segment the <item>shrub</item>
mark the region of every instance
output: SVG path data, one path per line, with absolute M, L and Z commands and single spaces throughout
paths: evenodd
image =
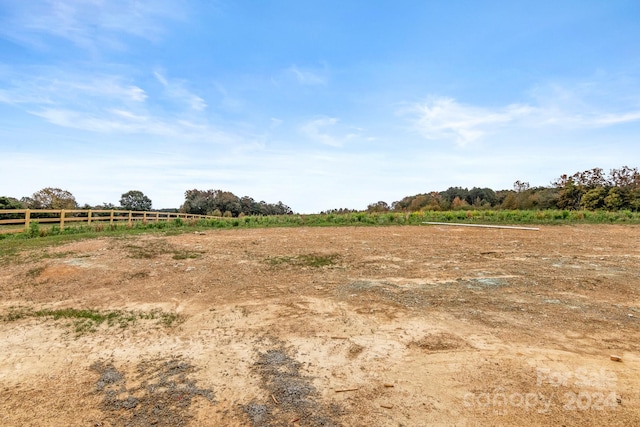
M 39 223 L 36 221 L 31 221 L 29 225 L 29 230 L 27 231 L 28 237 L 36 237 L 40 236 L 40 231 Z

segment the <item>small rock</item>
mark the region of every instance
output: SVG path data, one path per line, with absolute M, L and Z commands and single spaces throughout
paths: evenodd
M 622 358 L 619 356 L 615 355 L 611 355 L 610 358 L 612 361 L 621 362 L 622 362 Z

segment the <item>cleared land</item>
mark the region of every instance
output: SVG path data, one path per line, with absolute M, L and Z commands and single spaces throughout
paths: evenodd
M 541 232 L 425 226 L 220 230 L 177 235 L 154 234 L 94 239 L 3 255 L 0 273 L 0 426 L 297 425 L 303 426 L 354 425 L 380 426 L 467 425 L 640 425 L 640 226 L 581 225 L 543 227 Z

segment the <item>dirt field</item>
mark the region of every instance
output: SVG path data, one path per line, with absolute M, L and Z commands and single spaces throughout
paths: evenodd
M 605 425 L 640 426 L 640 226 L 544 226 L 540 232 L 431 226 L 396 227 L 260 229 L 86 240 L 17 255 L 0 267 L 0 426 L 246 426 Z

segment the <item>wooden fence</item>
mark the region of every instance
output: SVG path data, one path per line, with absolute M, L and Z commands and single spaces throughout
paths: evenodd
M 57 225 L 61 230 L 71 223 L 108 223 L 112 225 L 118 222 L 126 222 L 130 225 L 137 221 L 146 223 L 173 220 L 179 218 L 187 220 L 209 218 L 215 218 L 211 216 L 169 212 L 110 210 L 60 210 L 12 209 L 10 210 L 0 210 L 0 233 L 11 233 L 27 231 L 32 223 Z

